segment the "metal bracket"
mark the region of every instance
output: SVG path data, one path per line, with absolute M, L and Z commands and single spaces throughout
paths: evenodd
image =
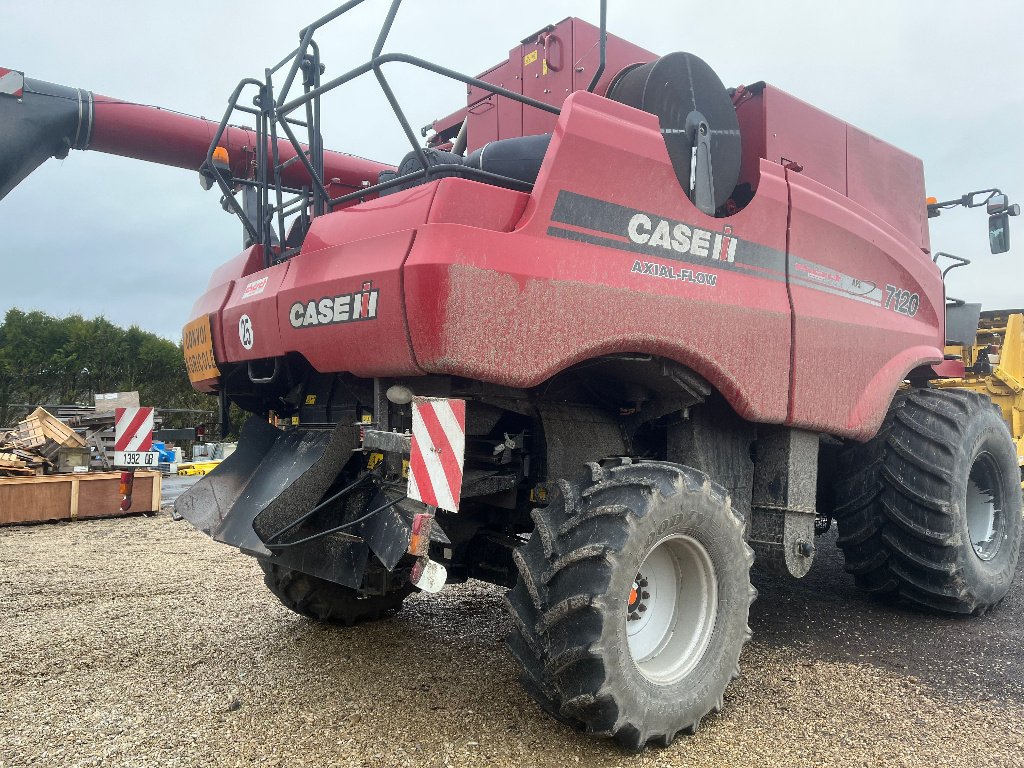
M 809 571 L 815 551 L 814 542 L 819 437 L 816 433 L 784 427 L 763 427 L 758 435 L 752 498 L 749 542 L 755 553 L 755 564 L 770 572 L 801 578 Z
M 713 216 L 715 212 L 715 195 L 710 140 L 710 129 L 706 119 L 700 112 L 694 111 L 687 116 L 684 129 L 687 133 L 696 153 L 691 200 L 697 208 L 708 215 Z

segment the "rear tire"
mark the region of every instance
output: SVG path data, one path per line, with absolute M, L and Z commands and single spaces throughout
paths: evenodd
M 318 621 L 350 626 L 357 622 L 376 620 L 400 608 L 404 600 L 415 588 L 407 582 L 402 588 L 381 596 L 363 596 L 356 590 L 264 560 L 259 560 L 267 587 L 286 607 L 299 614 Z
M 838 543 L 858 586 L 870 592 L 901 597 L 923 606 L 949 613 L 980 614 L 997 604 L 1008 592 L 1019 557 L 1022 522 L 1020 476 L 1014 444 L 997 408 L 983 395 L 965 390 L 918 389 L 898 394 L 880 432 L 870 442 L 849 447 L 842 456 L 836 488 Z
M 650 740 L 667 746 L 680 731 L 693 733 L 707 713 L 721 711 L 726 686 L 739 675 L 739 654 L 751 634 L 746 622 L 755 591 L 748 577 L 754 554 L 744 541 L 742 523 L 733 511 L 727 493 L 698 470 L 662 462 L 644 462 L 607 468 L 593 466 L 596 483 L 579 493 L 574 485 L 561 480 L 547 507 L 534 510 L 535 529 L 528 542 L 513 553 L 520 579 L 508 596 L 514 628 L 507 643 L 522 666 L 524 686 L 544 709 L 559 719 L 595 735 L 612 737 L 628 749 L 642 749 Z

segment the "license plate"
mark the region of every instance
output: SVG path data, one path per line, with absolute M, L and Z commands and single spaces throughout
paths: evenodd
M 196 382 L 220 377 L 220 372 L 214 356 L 209 315 L 204 315 L 187 324 L 183 330 L 183 349 L 188 375 L 191 382 Z
M 115 466 L 124 467 L 155 468 L 159 463 L 160 454 L 156 452 L 122 451 L 116 451 L 114 461 Z

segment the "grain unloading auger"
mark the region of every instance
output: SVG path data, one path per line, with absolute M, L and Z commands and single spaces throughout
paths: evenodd
M 0 200 L 49 157 L 66 158 L 71 149 L 97 151 L 197 171 L 205 164 L 212 139 L 219 129 L 218 123 L 157 107 L 118 100 L 87 91 L 25 77 L 22 73 L 0 67 Z M 333 180 L 338 191 L 358 189 L 376 180 L 380 172 L 392 167 L 341 153 L 325 151 L 323 155 L 324 175 Z M 250 178 L 259 145 L 256 132 L 233 125 L 224 129 L 220 144 L 230 156 L 229 173 L 240 178 Z M 297 154 L 291 142 L 279 140 L 277 144 L 284 183 L 295 187 L 310 186 L 311 180 L 303 164 L 295 160 Z
M 259 78 L 243 80 L 195 167 L 244 225 L 247 248 L 215 271 L 185 330 L 184 345 L 193 386 L 252 412 L 237 452 L 178 501 L 177 510 L 203 530 L 258 557 L 269 588 L 287 607 L 318 620 L 352 622 L 397 608 L 413 588 L 475 578 L 510 587 L 511 647 L 525 685 L 541 706 L 564 721 L 632 747 L 668 742 L 720 707 L 749 634 L 750 566 L 801 578 L 814 561 L 816 523 L 835 517 L 847 565 L 861 587 L 948 612 L 977 614 L 998 603 L 1010 587 L 1021 538 L 1021 493 L 1014 443 L 990 401 L 976 393 L 934 387 L 944 361 L 945 302 L 941 274 L 931 258 L 921 161 L 765 83 L 726 89 L 708 65 L 690 53 L 655 54 L 608 34 L 601 28 L 570 18 L 531 34 L 479 78 L 384 48 L 401 2 L 393 0 L 368 62 L 326 81 L 313 34 L 361 3 L 353 0 L 301 31 L 299 47 Z M 394 167 L 368 167 L 336 186 L 320 139 L 321 99 L 360 76 L 376 77 L 412 150 Z M 466 105 L 417 134 L 387 79 L 395 64 L 417 67 L 466 84 Z M 227 125 L 237 110 L 256 118 L 249 140 L 238 144 Z M 1002 251 L 1008 242 L 1003 217 L 991 228 Z

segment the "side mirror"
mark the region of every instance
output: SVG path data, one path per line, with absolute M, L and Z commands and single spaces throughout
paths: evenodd
M 1004 253 L 1009 250 L 1010 244 L 1009 217 L 1009 212 L 1004 212 L 989 216 L 989 238 L 990 250 L 992 254 L 999 254 Z
M 987 212 L 990 216 L 998 214 L 1007 210 L 1008 206 L 1008 199 L 1006 195 L 1001 193 L 993 194 L 987 199 L 986 204 Z

